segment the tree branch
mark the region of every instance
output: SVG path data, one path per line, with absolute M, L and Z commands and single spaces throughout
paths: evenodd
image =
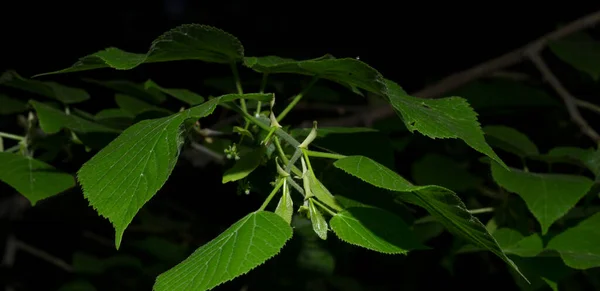
M 552 72 L 543 60 L 539 54 L 539 52 L 529 52 L 528 56 L 538 69 L 544 78 L 553 88 L 562 99 L 564 103 L 569 115 L 574 123 L 578 125 L 583 133 L 597 143 L 600 143 L 600 136 L 594 129 L 590 127 L 586 120 L 582 117 L 577 107 L 576 100 Z
M 456 73 L 445 78 L 432 85 L 410 95 L 423 98 L 437 98 L 448 92 L 480 78 L 491 75 L 495 72 L 519 63 L 526 58 L 528 53 L 541 51 L 551 41 L 559 39 L 578 31 L 585 29 L 594 25 L 600 21 L 600 11 L 598 11 L 578 19 L 558 29 L 539 38 L 520 48 L 496 58 L 463 71 Z M 395 111 L 388 105 L 376 107 L 357 114 L 342 118 L 318 121 L 321 126 L 354 126 L 361 123 L 370 125 L 373 121 L 386 118 L 393 115 Z

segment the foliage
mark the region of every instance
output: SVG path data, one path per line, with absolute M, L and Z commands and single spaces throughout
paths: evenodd
M 309 220 L 314 234 L 322 240 L 331 240 L 330 229 L 340 241 L 376 252 L 393 255 L 426 252 L 432 248 L 427 242 L 441 234 L 442 228 L 423 228 L 429 223 L 438 224 L 457 236 L 460 248 L 456 254 L 487 250 L 505 262 L 522 288 L 534 288 L 540 279 L 554 289 L 563 276 L 549 276 L 531 267 L 533 260 L 548 257 L 561 258 L 556 268 L 563 274 L 572 269 L 584 270 L 600 266 L 600 215 L 571 216 L 574 211 L 597 205 L 600 150 L 572 147 L 557 147 L 544 154 L 527 135 L 507 125 L 489 125 L 482 129 L 470 101 L 485 107 L 477 95 L 514 91 L 535 95 L 533 102 L 544 106 L 557 105 L 545 93 L 513 81 L 504 81 L 472 84 L 457 91 L 467 95 L 427 100 L 411 96 L 398 85 L 361 60 L 328 55 L 310 60 L 296 60 L 274 56 L 247 57 L 240 41 L 232 35 L 213 27 L 191 24 L 175 28 L 155 39 L 147 53 L 140 54 L 109 48 L 84 57 L 68 68 L 39 76 L 99 69 L 131 70 L 143 64 L 188 60 L 230 65 L 238 93 L 206 98 L 188 89 L 166 88 L 151 80 L 141 83 L 118 80 L 87 82 L 114 89 L 116 107 L 89 113 L 70 107 L 91 98 L 85 90 L 38 79 L 26 79 L 12 70 L 2 74 L 0 84 L 38 94 L 27 103 L 5 94 L 0 95 L 1 114 L 8 116 L 30 111 L 24 136 L 0 133 L 0 179 L 27 198 L 33 204 L 75 187 L 72 174 L 56 169 L 54 155 L 39 155 L 37 150 L 57 146 L 45 143 L 51 136 L 62 136 L 75 145 L 83 145 L 95 155 L 80 167 L 76 175 L 84 196 L 97 213 L 110 221 L 115 228 L 115 246 L 119 250 L 127 230 L 146 203 L 152 199 L 171 176 L 183 149 L 193 145 L 218 154 L 225 151 L 227 168 L 222 175 L 222 184 L 235 183 L 247 194 L 267 195 L 262 204 L 181 261 L 187 250 L 155 238 L 135 243 L 136 247 L 155 254 L 171 268 L 166 271 L 160 266 L 153 290 L 208 290 L 249 272 L 278 254 L 292 237 L 292 226 Z M 373 143 L 355 153 L 351 144 L 339 142 L 346 136 L 357 141 L 360 134 L 383 134 L 375 128 L 318 128 L 317 122 L 309 129 L 291 128 L 282 121 L 320 79 L 341 85 L 349 93 L 378 98 L 389 102 L 410 133 L 417 132 L 427 138 L 460 140 L 459 146 L 466 145 L 486 157 L 459 161 L 448 155 L 428 153 L 412 165 L 413 182 L 397 173 L 390 158 L 381 154 L 394 142 Z M 585 56 L 599 55 L 600 49 L 593 39 L 578 35 L 573 39 L 553 43 L 550 48 L 561 59 L 598 80 L 598 68 L 573 52 L 575 42 L 585 42 Z M 278 74 L 310 76 L 309 84 L 280 111 L 274 93 L 266 93 L 267 77 Z M 142 264 L 133 257 L 101 259 L 78 254 L 74 263 L 80 273 L 100 274 L 113 267 L 141 268 Z M 242 116 L 242 122 L 221 132 L 200 126 L 198 121 L 219 110 L 232 111 Z M 310 252 L 312 269 L 331 270 L 331 253 L 306 241 L 302 252 Z M 239 64 L 263 76 L 260 92 L 244 93 L 238 70 Z M 579 169 L 570 173 L 527 168 L 528 163 L 540 161 L 549 165 L 563 164 L 573 165 Z M 475 215 L 481 212 L 469 208 L 482 203 L 491 203 L 493 215 L 484 225 Z M 524 107 L 525 103 L 502 96 L 489 104 Z M 62 287 L 67 290 L 90 285 L 84 281 L 75 281 Z M 201 181 L 192 195 L 208 195 L 211 190 L 204 188 Z M 184 109 L 177 111 L 164 106 L 166 100 L 174 101 Z M 426 214 L 417 219 L 411 218 L 406 209 Z M 480 194 L 491 192 L 500 202 L 491 201 Z M 296 227 L 303 240 L 307 240 L 306 228 Z M 399 123 L 394 123 L 394 130 L 404 130 Z M 13 147 L 4 147 L 12 140 L 18 141 Z M 529 212 L 518 210 L 523 203 Z M 522 285 L 529 278 L 534 285 Z M 164 253 L 158 245 L 173 252 Z M 515 216 L 515 221 L 506 218 L 508 214 Z M 477 166 L 486 170 L 475 173 Z

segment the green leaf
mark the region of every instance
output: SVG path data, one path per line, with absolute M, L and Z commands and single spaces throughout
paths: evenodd
M 94 117 L 94 119 L 98 120 L 105 119 L 111 119 L 118 118 L 133 119 L 134 116 L 121 108 L 111 108 L 107 109 L 104 109 L 98 112 Z
M 542 89 L 527 85 L 522 82 L 504 79 L 493 79 L 473 82 L 454 91 L 450 92 L 451 96 L 461 96 L 467 99 L 470 105 L 477 110 L 485 110 L 487 114 L 507 114 L 501 109 L 508 109 L 522 107 L 555 107 L 562 106 L 562 103 L 558 101 Z
M 580 176 L 561 174 L 547 174 L 526 172 L 521 170 L 512 168 L 509 171 L 492 162 L 491 168 L 492 170 L 492 175 L 497 184 L 511 192 L 518 194 L 525 202 L 531 212 L 541 225 L 542 234 L 546 234 L 550 226 L 557 220 L 567 213 L 589 190 L 593 183 L 590 179 Z
M 229 169 L 223 174 L 222 183 L 226 183 L 239 180 L 245 178 L 259 166 L 265 154 L 266 148 L 264 147 L 260 147 L 254 149 L 250 152 L 244 155 L 235 163 L 233 167 Z
M 4 152 L 0 152 L 0 180 L 12 187 L 28 199 L 33 206 L 40 200 L 53 196 L 62 192 L 75 186 L 75 181 L 72 175 L 60 172 L 52 166 L 38 160 L 13 153 Z
M 293 214 L 294 212 L 293 201 L 291 197 L 289 187 L 285 181 L 284 182 L 283 189 L 283 193 L 281 197 L 276 208 L 275 213 L 281 217 L 289 224 L 291 223 Z
M 501 228 L 496 230 L 493 234 L 499 244 L 505 253 L 517 255 L 523 257 L 534 257 L 543 251 L 544 246 L 541 237 L 537 234 L 533 234 L 529 236 L 525 237 L 520 233 L 513 229 L 505 228 Z
M 576 269 L 584 269 L 600 267 L 600 213 L 597 213 L 592 216 L 584 220 L 574 227 L 570 228 L 554 237 L 548 244 L 547 248 L 558 251 L 564 262 L 569 266 Z
M 146 89 L 153 88 L 157 89 L 164 93 L 169 95 L 192 106 L 201 104 L 205 99 L 201 96 L 191 91 L 186 89 L 182 89 L 164 88 L 160 86 L 151 80 L 148 80 L 144 85 Z
M 387 95 L 391 104 L 404 122 L 409 131 L 413 132 L 416 130 L 426 136 L 433 138 L 460 138 L 474 149 L 486 155 L 504 166 L 506 166 L 486 142 L 478 121 L 476 114 L 465 99 L 458 97 L 451 97 L 439 99 L 422 99 L 410 96 L 397 84 L 388 80 L 387 83 L 389 95 Z
M 159 104 L 163 102 L 167 99 L 166 95 L 157 89 L 153 88 L 146 88 L 144 83 L 136 83 L 126 80 L 103 80 L 83 79 L 84 81 L 98 85 L 103 87 L 108 88 L 127 95 L 138 98 L 150 103 L 155 104 Z
M 0 115 L 6 115 L 23 112 L 27 110 L 27 104 L 24 102 L 17 99 L 11 98 L 9 96 L 2 94 L 0 94 L 0 104 L 2 104 L 2 106 L 0 106 Z
M 494 146 L 521 157 L 531 156 L 540 154 L 536 145 L 524 134 L 513 128 L 505 126 L 485 126 L 483 129 L 487 137 L 488 142 L 493 146 Z
M 292 236 L 292 228 L 280 217 L 272 212 L 258 211 L 249 214 L 234 224 L 216 238 L 196 250 L 192 255 L 182 262 L 157 278 L 153 290 L 162 291 L 195 290 L 199 291 L 208 290 L 244 274 L 258 266 L 277 254 L 284 245 Z
M 333 56 L 325 55 L 325 56 L 314 59 L 300 61 L 273 56 L 259 57 L 248 57 L 244 58 L 244 64 L 248 67 L 258 72 L 271 74 L 280 73 L 289 73 L 316 76 L 320 78 L 327 79 L 347 86 L 360 88 L 373 93 L 382 94 L 386 93 L 386 85 L 382 76 L 379 72 L 360 60 L 352 58 L 335 59 Z
M 155 111 L 163 113 L 166 115 L 172 114 L 172 112 L 163 108 L 152 105 L 136 98 L 131 96 L 117 93 L 115 96 L 115 101 L 120 108 L 127 113 L 133 116 L 136 116 L 142 113 L 149 111 Z
M 460 236 L 476 246 L 490 251 L 502 259 L 518 272 L 518 268 L 504 253 L 496 241 L 479 220 L 468 212 L 465 205 L 455 193 L 445 188 L 438 186 L 416 186 L 391 170 L 364 156 L 349 156 L 334 162 L 334 166 L 374 186 L 397 192 L 405 192 L 398 195 L 398 199 L 423 207 L 450 231 Z
M 320 211 L 320 210 L 316 208 L 315 204 L 312 199 L 308 199 L 309 205 L 309 212 L 310 220 L 311 220 L 314 232 L 323 240 L 327 240 L 327 235 L 328 227 L 327 223 Z
M 585 166 L 587 168 L 596 176 L 600 176 L 600 148 L 596 150 L 592 149 L 586 149 L 571 147 L 557 147 L 550 150 L 547 155 L 551 157 L 562 157 L 570 159 L 581 165 Z
M 13 71 L 5 71 L 0 77 L 0 85 L 4 85 L 33 93 L 59 101 L 65 104 L 70 104 L 82 102 L 90 98 L 89 94 L 84 90 L 78 88 L 70 87 L 54 82 L 33 80 L 24 78 Z
M 592 38 L 590 35 L 583 32 L 577 32 L 566 37 L 550 42 L 549 45 L 550 50 L 559 58 L 573 67 L 578 70 L 589 74 L 596 82 L 600 77 L 600 42 Z
M 332 229 L 341 240 L 359 246 L 375 251 L 388 254 L 406 254 L 409 250 L 418 249 L 425 249 L 426 247 L 422 245 L 414 234 L 403 220 L 393 214 L 381 209 L 370 207 L 352 207 L 338 213 L 331 219 L 330 224 Z
M 197 60 L 218 63 L 232 63 L 242 61 L 244 50 L 238 39 L 226 32 L 210 26 L 194 24 L 185 24 L 168 31 L 154 40 L 148 52 L 144 54 L 131 53 L 112 47 L 106 49 L 84 57 L 69 68 L 52 72 L 35 75 L 37 76 L 82 71 L 108 67 L 120 70 L 130 70 L 144 63 L 151 63 L 184 60 Z
M 329 191 L 316 177 L 312 171 L 309 171 L 308 173 L 310 181 L 310 188 L 312 193 L 318 200 L 322 202 L 329 207 L 337 211 L 343 210 L 342 208 L 337 202 L 334 197 Z
M 130 127 L 82 166 L 78 173 L 78 178 L 86 198 L 99 214 L 109 219 L 115 228 L 116 232 L 115 241 L 118 249 L 125 229 L 139 210 L 163 185 L 172 171 L 177 160 L 183 140 L 181 126 L 187 119 L 197 119 L 211 114 L 219 102 L 247 96 L 234 94 L 216 98 L 200 105 L 167 117 L 142 121 Z
M 412 165 L 412 176 L 416 183 L 421 185 L 434 184 L 457 191 L 463 191 L 475 188 L 481 183 L 481 180 L 474 176 L 464 167 L 448 157 L 436 154 L 427 154 Z
M 251 132 L 248 130 L 238 126 L 234 126 L 233 128 L 233 132 L 239 133 L 241 135 L 246 136 L 252 139 L 253 140 L 254 138 Z
M 524 274 L 531 279 L 530 284 L 520 279 L 518 274 L 513 274 L 516 282 L 522 291 L 536 291 L 548 286 L 555 291 L 559 290 L 557 286 L 559 282 L 573 274 L 574 270 L 566 266 L 559 257 L 549 257 L 541 256 L 528 258 L 524 257 L 514 256 L 513 259 L 520 267 Z
M 30 104 L 33 106 L 37 113 L 41 129 L 48 134 L 53 134 L 59 132 L 63 127 L 80 133 L 100 132 L 113 133 L 118 133 L 121 131 L 85 119 L 72 114 L 68 115 L 64 112 L 48 105 L 31 99 Z

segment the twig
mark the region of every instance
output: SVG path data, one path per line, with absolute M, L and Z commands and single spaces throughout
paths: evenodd
M 191 147 L 192 148 L 197 151 L 213 158 L 217 163 L 222 164 L 224 163 L 225 159 L 223 155 L 215 152 L 212 150 L 199 143 L 193 141 L 189 143 Z
M 14 237 L 12 234 L 7 238 L 5 250 L 4 257 L 2 264 L 6 266 L 13 266 L 15 261 L 16 252 L 20 250 L 30 253 L 30 254 L 46 261 L 68 272 L 73 272 L 72 266 L 64 261 L 42 250 L 38 249 L 23 242 Z
M 576 105 L 582 108 L 589 109 L 587 110 L 593 111 L 599 114 L 600 114 L 600 106 L 597 105 L 590 102 L 586 101 L 576 98 L 574 98 Z
M 434 98 L 439 97 L 447 92 L 458 88 L 482 77 L 487 76 L 497 71 L 519 63 L 526 58 L 526 53 L 531 52 L 540 52 L 551 41 L 559 39 L 576 32 L 592 26 L 600 21 L 600 11 L 598 11 L 578 19 L 550 33 L 545 35 L 522 47 L 506 54 L 468 69 L 449 76 L 432 85 L 412 94 L 414 96 L 424 98 Z M 361 113 L 342 118 L 318 121 L 321 126 L 353 126 L 363 122 L 369 123 L 392 116 L 394 112 L 390 105 L 387 105 L 373 108 Z
M 594 129 L 590 127 L 586 120 L 581 116 L 574 98 L 552 72 L 540 56 L 538 51 L 528 52 L 528 56 L 538 69 L 542 75 L 548 82 L 562 99 L 564 103 L 569 115 L 574 123 L 578 125 L 583 133 L 597 143 L 600 143 L 600 136 Z

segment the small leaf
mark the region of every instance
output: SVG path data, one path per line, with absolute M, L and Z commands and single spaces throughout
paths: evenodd
M 457 191 L 463 191 L 476 188 L 481 182 L 481 180 L 474 176 L 466 169 L 455 161 L 445 156 L 434 154 L 427 154 L 412 165 L 412 176 L 416 183 L 423 185 L 430 184 L 434 184 Z
M 153 290 L 162 291 L 194 290 L 199 291 L 208 290 L 244 274 L 258 266 L 277 254 L 284 245 L 292 236 L 292 228 L 279 216 L 271 212 L 260 211 L 252 212 L 234 224 L 216 238 L 198 249 L 185 260 L 157 278 Z
M 559 174 L 547 174 L 526 172 L 512 168 L 508 171 L 492 162 L 492 175 L 497 184 L 511 192 L 518 194 L 525 202 L 532 213 L 541 225 L 542 234 L 546 234 L 550 226 L 557 220 L 567 213 L 589 190 L 593 183 L 590 179 L 582 176 Z
M 521 157 L 531 156 L 540 154 L 536 145 L 524 134 L 512 128 L 505 126 L 485 126 L 483 129 L 488 138 L 488 142 L 494 147 L 494 146 Z
M 75 186 L 75 181 L 72 175 L 60 172 L 52 166 L 38 160 L 7 152 L 0 152 L 0 180 L 12 187 L 28 199 L 33 206 L 40 200 L 53 196 L 62 192 Z
M 248 130 L 238 126 L 234 126 L 233 131 L 234 132 L 238 133 L 244 136 L 246 136 L 252 139 L 253 140 L 254 138 L 251 132 Z
M 592 216 L 584 220 L 577 225 L 568 229 L 554 237 L 548 244 L 547 248 L 558 251 L 564 262 L 569 266 L 576 269 L 586 269 L 600 267 L 600 213 L 597 213 Z
M 245 57 L 244 64 L 248 67 L 258 72 L 271 74 L 280 73 L 290 73 L 314 76 L 321 78 L 326 79 L 351 87 L 357 87 L 373 93 L 382 94 L 386 93 L 386 86 L 383 77 L 379 72 L 363 62 L 353 58 L 336 59 L 328 55 L 314 59 L 299 61 L 272 56 L 260 57 Z
M 515 230 L 507 228 L 501 228 L 496 230 L 493 234 L 499 244 L 506 254 L 514 254 L 523 257 L 534 257 L 543 251 L 544 246 L 541 237 L 537 234 L 533 234 L 529 236 L 525 237 L 522 234 Z
M 103 87 L 108 88 L 127 95 L 138 98 L 150 103 L 155 104 L 159 104 L 163 102 L 167 99 L 166 95 L 160 91 L 154 88 L 146 88 L 144 83 L 136 83 L 126 80 L 103 80 L 83 79 L 84 81 L 98 85 Z
M 161 188 L 174 168 L 183 141 L 181 125 L 187 120 L 200 118 L 211 114 L 221 99 L 228 100 L 246 96 L 234 94 L 235 96 L 225 95 L 179 113 L 162 118 L 142 121 L 130 127 L 82 166 L 78 173 L 78 178 L 86 198 L 99 214 L 109 219 L 115 228 L 116 232 L 115 242 L 118 249 L 124 231 L 140 208 Z
M 460 236 L 476 246 L 490 251 L 508 263 L 515 271 L 519 272 L 518 268 L 504 253 L 496 241 L 479 220 L 468 212 L 465 205 L 455 193 L 445 188 L 438 186 L 416 186 L 391 170 L 364 156 L 349 156 L 334 162 L 334 166 L 374 186 L 402 193 L 397 196 L 400 200 L 423 207 L 450 231 Z
M 395 215 L 384 210 L 371 207 L 352 207 L 338 213 L 331 219 L 330 224 L 332 229 L 340 239 L 351 244 L 357 245 L 375 251 L 388 254 L 406 254 L 409 250 L 418 249 L 425 249 L 426 247 L 422 245 L 404 221 Z
M 283 193 L 280 199 L 276 208 L 275 213 L 281 217 L 289 224 L 291 223 L 292 218 L 294 210 L 293 205 L 293 201 L 290 194 L 289 186 L 284 181 L 283 189 Z
M 155 111 L 163 113 L 167 115 L 174 113 L 161 107 L 158 107 L 140 100 L 134 97 L 128 95 L 122 94 L 115 94 L 115 100 L 118 106 L 124 111 L 133 116 L 136 116 L 148 111 Z
M 90 121 L 72 114 L 68 115 L 64 112 L 48 105 L 31 99 L 30 104 L 33 106 L 37 113 L 41 129 L 48 134 L 53 134 L 59 132 L 63 127 L 77 132 L 84 133 L 95 132 L 118 133 L 121 131 L 108 127 L 101 124 Z
M 259 166 L 265 154 L 266 148 L 264 147 L 259 147 L 244 155 L 235 163 L 233 167 L 229 169 L 223 174 L 222 183 L 226 183 L 239 180 L 245 178 Z
M 130 70 L 144 63 L 151 63 L 181 60 L 197 60 L 218 63 L 234 63 L 242 60 L 244 51 L 242 46 L 238 39 L 228 33 L 216 28 L 204 25 L 192 24 L 184 24 L 163 34 L 153 41 L 149 51 L 145 54 L 139 54 L 127 52 L 114 47 L 109 48 L 84 57 L 69 68 L 52 72 L 35 75 L 37 76 L 82 71 L 108 67 L 120 70 Z
M 310 182 L 310 187 L 311 191 L 315 197 L 326 205 L 337 211 L 343 210 L 342 208 L 337 202 L 334 197 L 329 191 L 316 177 L 312 171 L 308 173 Z
M 576 69 L 590 75 L 594 81 L 598 81 L 600 77 L 600 41 L 593 39 L 590 35 L 583 32 L 577 32 L 566 37 L 555 40 L 549 43 L 549 48 L 556 56 Z
M 47 82 L 23 78 L 14 71 L 7 71 L 0 76 L 0 84 L 3 85 L 19 89 L 26 91 L 57 100 L 65 104 L 70 104 L 82 102 L 90 98 L 89 94 L 84 90 L 59 84 L 55 82 Z
M 388 80 L 387 83 L 389 101 L 399 115 L 403 120 L 407 128 L 412 132 L 416 130 L 426 136 L 433 138 L 457 138 L 461 139 L 474 149 L 486 155 L 504 166 L 506 166 L 486 142 L 478 121 L 476 114 L 465 99 L 458 97 L 451 97 L 439 99 L 422 99 L 410 96 L 397 84 Z
M 6 115 L 23 112 L 27 110 L 27 104 L 17 99 L 11 98 L 9 96 L 2 94 L 0 94 L 0 104 L 2 104 L 2 106 L 0 106 L 0 115 Z
M 312 224 L 314 232 L 323 240 L 327 240 L 327 235 L 328 227 L 327 223 L 320 211 L 320 210 L 316 208 L 315 204 L 312 199 L 309 199 L 309 214 Z
M 165 88 L 161 87 L 157 84 L 151 80 L 148 80 L 144 85 L 146 89 L 150 88 L 154 88 L 158 90 L 188 104 L 193 106 L 201 104 L 205 99 L 201 96 L 189 90 L 185 89 L 181 89 Z

